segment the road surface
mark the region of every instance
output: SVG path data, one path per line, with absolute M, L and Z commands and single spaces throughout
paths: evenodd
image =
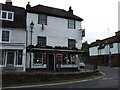
M 119 73 L 120 75 L 120 68 L 111 68 L 104 66 L 100 66 L 98 67 L 100 71 L 104 72 L 105 76 L 101 77 L 97 79 L 96 78 L 92 78 L 92 80 L 88 79 L 82 80 L 77 79 L 79 80 L 73 80 L 65 82 L 60 82 L 54 83 L 56 82 L 44 84 L 30 85 L 17 87 L 19 86 L 15 87 L 17 86 L 14 87 L 10 87 L 12 88 L 21 89 L 19 88 L 24 89 L 28 89 L 32 88 L 30 89 L 35 88 L 33 89 L 40 88 L 38 89 L 43 88 L 70 88 L 68 89 L 73 88 L 118 88 L 119 84 L 118 86 L 118 81 L 120 78 Z

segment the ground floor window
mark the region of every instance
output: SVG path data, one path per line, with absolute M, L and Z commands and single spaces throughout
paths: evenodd
M 43 54 L 41 53 L 34 53 L 34 57 L 33 61 L 34 65 L 37 64 L 41 64 L 42 66 L 43 62 Z
M 67 64 L 67 60 L 68 60 L 67 54 L 63 54 L 63 64 Z
M 23 54 L 23 50 L 0 50 L 0 58 L 1 56 L 0 61 L 0 65 L 4 65 L 6 67 L 12 66 L 13 67 L 15 65 L 22 65 Z
M 71 64 L 76 64 L 76 55 L 71 55 Z
M 16 65 L 22 65 L 22 60 L 23 54 L 23 50 L 17 50 L 16 55 Z
M 63 56 L 62 64 L 76 64 L 76 55 L 74 54 L 65 54 L 61 55 Z
M 76 56 L 72 54 L 68 54 L 68 64 L 75 64 L 76 60 Z
M 0 58 L 1 56 L 0 61 L 0 65 L 5 65 L 6 54 L 5 50 L 0 50 Z

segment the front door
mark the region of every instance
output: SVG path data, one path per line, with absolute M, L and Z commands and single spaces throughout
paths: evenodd
M 48 66 L 49 70 L 54 71 L 54 54 L 49 54 L 49 62 Z
M 14 60 L 15 52 L 13 51 L 8 51 L 7 56 L 7 62 L 6 67 L 11 68 L 15 67 L 14 66 Z

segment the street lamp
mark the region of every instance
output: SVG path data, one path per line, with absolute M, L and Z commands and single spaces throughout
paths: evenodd
M 30 58 L 29 69 L 31 72 L 31 58 L 32 54 L 31 56 L 32 50 L 32 46 L 31 48 L 32 44 L 32 36 L 34 24 L 33 21 L 30 23 L 30 27 L 31 31 L 30 30 L 31 34 L 30 45 Z
M 32 36 L 34 24 L 33 21 L 30 23 L 31 32 L 30 30 L 31 34 L 31 40 L 30 45 L 32 45 Z

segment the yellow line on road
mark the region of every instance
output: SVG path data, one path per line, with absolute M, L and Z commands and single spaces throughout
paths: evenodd
M 101 76 L 92 78 L 84 80 L 80 80 L 67 82 L 55 83 L 48 84 L 36 85 L 31 85 L 19 86 L 7 87 L 1 88 L 4 89 L 9 89 L 7 88 L 11 89 L 9 88 L 15 88 L 13 89 L 18 88 L 24 88 L 37 87 L 49 86 L 62 85 L 67 84 L 78 83 L 88 81 L 97 79 L 101 78 L 105 76 L 105 73 L 101 72 L 99 72 L 103 75 Z

